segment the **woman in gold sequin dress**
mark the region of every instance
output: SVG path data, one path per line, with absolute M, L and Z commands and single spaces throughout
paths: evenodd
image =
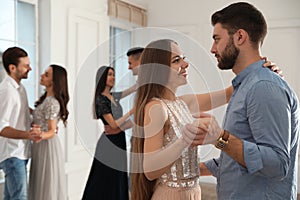
M 201 191 L 199 181 L 200 174 L 198 152 L 198 148 L 191 146 L 183 139 L 180 128 L 183 125 L 193 122 L 192 112 L 206 111 L 226 103 L 232 94 L 232 88 L 230 87 L 224 90 L 207 94 L 175 96 L 176 88 L 187 83 L 186 77 L 188 65 L 182 52 L 177 43 L 171 40 L 159 40 L 151 43 L 145 48 L 142 55 L 138 78 L 138 86 L 135 103 L 135 126 L 133 131 L 132 158 L 131 191 L 131 200 L 201 200 Z M 219 99 L 212 106 L 211 99 Z

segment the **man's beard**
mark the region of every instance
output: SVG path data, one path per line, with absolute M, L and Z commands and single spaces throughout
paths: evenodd
M 225 49 L 220 57 L 220 62 L 219 60 L 218 66 L 221 70 L 225 70 L 232 69 L 235 64 L 235 63 L 240 51 L 238 50 L 240 49 L 236 48 L 233 42 L 233 37 L 231 36 L 229 41 L 225 48 Z
M 27 79 L 28 77 L 28 75 L 29 71 L 23 73 L 22 72 L 18 72 L 17 74 L 17 78 L 21 80 L 22 79 Z

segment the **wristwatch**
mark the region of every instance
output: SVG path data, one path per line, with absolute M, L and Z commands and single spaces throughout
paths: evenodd
M 227 146 L 228 142 L 229 134 L 228 132 L 224 130 L 223 132 L 217 140 L 215 144 L 215 147 L 222 150 L 223 149 Z

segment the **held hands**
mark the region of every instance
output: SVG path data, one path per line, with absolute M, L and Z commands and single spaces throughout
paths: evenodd
M 33 124 L 32 125 L 32 126 L 30 130 L 29 131 L 29 139 L 35 142 L 36 143 L 40 142 L 42 139 L 42 134 L 43 132 L 41 130 L 39 125 Z
M 211 115 L 206 113 L 200 113 L 198 114 L 193 116 L 197 118 L 192 124 L 187 124 L 183 129 L 183 137 L 184 141 L 188 144 L 191 144 L 192 146 L 208 144 L 214 144 L 217 140 L 221 134 L 222 130 L 219 126 L 214 116 Z

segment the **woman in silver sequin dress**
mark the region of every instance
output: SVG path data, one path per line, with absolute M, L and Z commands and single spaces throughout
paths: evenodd
M 159 40 L 151 43 L 145 48 L 142 55 L 138 78 L 138 86 L 135 103 L 135 124 L 133 133 L 132 156 L 132 161 L 133 165 L 131 177 L 131 199 L 134 200 L 201 200 L 201 191 L 199 182 L 200 172 L 198 153 L 198 148 L 191 146 L 183 139 L 180 127 L 193 121 L 192 113 L 202 111 L 206 111 L 226 103 L 232 94 L 232 88 L 230 87 L 224 90 L 207 94 L 187 95 L 176 97 L 175 92 L 178 87 L 187 83 L 186 77 L 188 65 L 182 52 L 175 41 L 168 40 Z M 211 99 L 218 99 L 213 105 Z
M 33 123 L 39 125 L 40 125 L 42 133 L 40 142 L 32 144 L 32 155 L 30 171 L 29 188 L 29 200 L 67 200 L 67 194 L 65 169 L 65 165 L 62 147 L 57 132 L 57 124 L 60 119 L 66 126 L 68 115 L 67 104 L 69 100 L 67 77 L 67 72 L 63 67 L 56 65 L 50 65 L 43 75 L 42 73 L 40 84 L 46 87 L 46 91 L 35 104 L 35 109 L 33 112 Z

